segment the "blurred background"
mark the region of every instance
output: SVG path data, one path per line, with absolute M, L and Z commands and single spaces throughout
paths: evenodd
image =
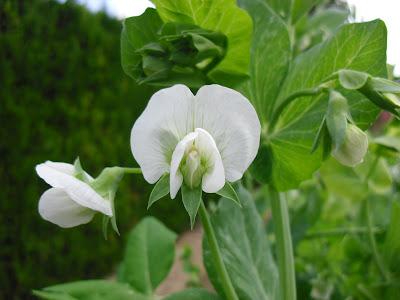
M 154 89 L 147 86 L 138 86 L 124 74 L 121 67 L 119 43 L 122 18 L 140 14 L 151 2 L 130 0 L 113 1 L 93 0 L 68 1 L 36 0 L 1 0 L 0 5 L 0 175 L 1 186 L 0 199 L 0 299 L 30 299 L 32 289 L 72 280 L 108 277 L 115 269 L 122 256 L 125 235 L 117 236 L 111 234 L 107 242 L 102 236 L 100 218 L 86 226 L 65 230 L 42 220 L 37 211 L 37 204 L 40 196 L 48 186 L 35 175 L 34 166 L 46 160 L 72 162 L 79 155 L 84 168 L 95 177 L 105 165 L 135 166 L 129 145 L 130 130 L 135 120 L 143 109 Z M 301 42 L 297 45 L 299 53 L 319 42 L 338 26 L 349 19 L 366 20 L 382 17 L 389 27 L 389 63 L 399 64 L 400 18 L 390 18 L 387 13 L 396 9 L 386 0 L 380 0 L 379 10 L 369 1 L 351 0 L 352 10 L 342 1 L 326 1 L 323 6 L 342 10 L 342 14 L 331 19 L 330 28 L 321 27 L 318 18 L 310 18 L 311 22 L 305 22 L 296 30 Z M 143 215 L 154 215 L 172 229 L 179 232 L 187 228 L 188 222 L 183 209 L 177 209 L 181 201 L 161 201 L 148 212 L 146 208 L 150 187 L 140 176 L 132 176 L 124 180 L 117 196 L 116 209 L 121 232 L 127 232 Z

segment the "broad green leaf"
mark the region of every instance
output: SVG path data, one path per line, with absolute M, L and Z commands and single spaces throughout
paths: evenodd
M 163 299 L 164 300 L 222 300 L 218 295 L 209 291 L 205 289 L 197 288 L 190 288 L 192 289 L 187 289 L 180 292 L 175 293 Z
M 252 175 L 258 182 L 263 183 L 267 183 L 270 181 L 272 173 L 272 164 L 273 160 L 272 153 L 269 146 L 263 143 L 261 143 L 257 155 L 250 167 L 250 171 Z
M 240 200 L 235 190 L 229 182 L 226 182 L 223 188 L 216 193 L 222 197 L 224 197 L 233 201 L 240 206 L 241 206 Z
M 155 9 L 148 8 L 142 15 L 125 19 L 123 24 L 123 28 L 121 34 L 121 60 L 123 71 L 135 80 L 142 75 L 141 60 L 141 54 L 137 51 L 146 45 L 153 42 L 157 41 L 158 38 L 157 33 L 160 29 L 163 23 Z
M 171 268 L 174 258 L 176 234 L 167 228 L 155 218 L 150 217 L 146 217 L 133 229 L 129 236 L 124 257 L 119 275 L 119 281 L 128 283 L 136 290 L 147 295 L 151 295 L 157 287 L 168 274 Z
M 47 287 L 40 291 L 34 291 L 34 294 L 42 299 L 55 300 L 112 300 L 116 299 L 121 300 L 150 300 L 150 298 L 135 291 L 127 284 L 103 280 L 89 280 L 87 281 L 80 281 L 68 283 Z
M 263 224 L 262 220 L 255 206 L 254 201 L 249 193 L 241 186 L 237 191 L 243 207 L 241 208 L 230 200 L 223 198 L 220 200 L 217 211 L 211 218 L 212 223 L 215 229 L 216 235 L 223 259 L 239 299 L 244 300 L 273 300 L 278 299 L 278 273 Z M 203 238 L 203 256 L 205 265 L 210 279 L 220 295 L 224 295 L 217 275 L 214 268 L 214 264 L 206 238 Z
M 281 17 L 288 20 L 292 12 L 293 0 L 261 0 L 271 6 L 272 9 Z M 255 0 L 257 1 L 259 0 Z
M 251 51 L 250 78 L 241 88 L 244 94 L 248 97 L 255 107 L 258 114 L 262 122 L 266 122 L 271 116 L 273 108 L 274 102 L 277 96 L 282 82 L 286 74 L 288 69 L 291 52 L 289 33 L 285 24 L 270 8 L 265 1 L 259 0 L 239 0 L 238 4 L 249 12 L 253 19 L 254 28 Z
M 169 174 L 164 174 L 160 179 L 155 185 L 150 195 L 147 208 L 149 209 L 151 206 L 153 204 L 168 194 L 170 190 L 169 183 Z
M 156 7 L 159 14 L 164 22 L 171 22 L 197 25 L 202 28 L 222 33 L 228 38 L 228 48 L 224 59 L 214 68 L 207 75 L 214 81 L 223 85 L 232 86 L 236 85 L 247 78 L 248 69 L 250 60 L 250 44 L 252 29 L 252 24 L 251 19 L 244 10 L 237 7 L 234 0 L 152 0 Z
M 284 82 L 276 104 L 281 103 L 290 95 L 301 90 L 312 88 L 318 86 L 340 69 L 351 69 L 369 73 L 374 76 L 384 77 L 386 73 L 386 28 L 382 21 L 377 20 L 370 22 L 345 25 L 330 39 L 323 43 L 298 56 L 293 63 Z M 272 151 L 273 160 L 272 183 L 278 190 L 286 190 L 295 188 L 303 181 L 309 178 L 320 167 L 323 157 L 323 152 L 321 147 L 310 156 L 310 151 L 317 132 L 327 108 L 327 95 L 301 97 L 293 102 L 281 115 L 274 132 L 269 133 L 270 144 Z M 378 110 L 372 103 L 356 92 L 340 91 L 348 99 L 352 117 L 359 126 L 365 130 L 377 116 Z
M 190 219 L 191 228 L 193 229 L 196 217 L 200 204 L 202 200 L 202 191 L 200 186 L 192 189 L 183 184 L 181 188 L 182 200 L 185 208 L 189 215 Z
M 302 16 L 306 14 L 310 11 L 312 7 L 323 1 L 321 0 L 294 0 L 292 10 L 291 16 L 292 14 L 292 20 L 291 20 L 293 24 L 297 22 Z

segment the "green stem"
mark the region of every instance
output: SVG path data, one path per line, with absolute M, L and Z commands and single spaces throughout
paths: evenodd
M 337 236 L 342 237 L 343 235 L 350 234 L 368 234 L 369 232 L 369 228 L 367 227 L 356 227 L 352 228 L 336 228 L 328 230 L 319 231 L 313 232 L 306 234 L 305 238 L 309 239 L 318 238 L 335 237 Z M 377 227 L 373 227 L 372 230 L 373 234 L 381 233 L 383 230 Z
M 327 88 L 325 87 L 317 87 L 315 88 L 307 89 L 296 92 L 288 96 L 277 108 L 274 113 L 270 123 L 270 131 L 272 132 L 280 116 L 286 107 L 290 104 L 295 100 L 301 97 L 308 96 L 312 96 L 320 94 L 322 92 L 327 90 Z
M 228 273 L 224 264 L 220 250 L 218 244 L 216 236 L 206 209 L 202 199 L 200 203 L 199 213 L 204 230 L 214 261 L 215 266 L 221 282 L 227 300 L 239 300 L 239 299 L 235 291 Z
M 126 174 L 142 174 L 142 172 L 140 168 L 122 168 Z
M 280 279 L 281 297 L 282 300 L 296 300 L 296 292 L 295 269 L 291 235 L 288 208 L 286 201 L 273 187 L 271 190 L 271 206 L 276 242 L 276 247 L 277 251 L 279 272 Z

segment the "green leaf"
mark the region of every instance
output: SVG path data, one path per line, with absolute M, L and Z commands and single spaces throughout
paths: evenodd
M 164 174 L 156 184 L 153 189 L 150 195 L 147 208 L 148 209 L 150 208 L 152 204 L 159 200 L 168 194 L 170 190 L 169 183 L 169 174 Z
M 248 97 L 255 107 L 261 121 L 265 122 L 271 118 L 274 101 L 277 96 L 282 82 L 287 72 L 291 55 L 291 48 L 289 34 L 288 30 L 285 24 L 268 6 L 264 1 L 256 0 L 239 0 L 238 4 L 249 12 L 253 19 L 254 28 L 251 51 L 250 78 L 241 88 L 244 94 Z
M 246 79 L 250 60 L 250 44 L 252 29 L 252 25 L 251 18 L 242 10 L 236 6 L 235 1 L 230 0 L 153 0 L 159 14 L 165 23 L 170 22 L 189 24 L 194 24 L 202 28 L 222 33 L 228 38 L 228 48 L 224 59 L 214 68 L 207 75 L 217 83 L 228 86 L 234 86 Z
M 198 210 L 202 199 L 202 191 L 200 186 L 192 189 L 183 184 L 181 188 L 182 200 L 185 208 L 189 215 L 190 219 L 191 229 L 193 229 L 193 228 Z
M 222 197 L 229 199 L 233 201 L 238 205 L 241 207 L 240 199 L 239 198 L 235 190 L 229 182 L 226 182 L 223 188 L 216 193 Z
M 357 90 L 361 88 L 365 85 L 368 80 L 369 76 L 367 73 L 350 70 L 341 70 L 338 72 L 339 80 L 340 84 L 345 88 L 351 90 Z
M 126 282 L 130 284 L 135 290 L 148 295 L 152 294 L 157 287 L 168 274 L 171 268 L 174 259 L 176 234 L 167 228 L 155 218 L 150 217 L 146 217 L 133 229 L 129 236 L 121 269 L 119 276 L 119 281 Z
M 271 178 L 272 172 L 272 168 L 273 160 L 272 153 L 269 146 L 263 143 L 261 143 L 257 155 L 255 159 L 251 165 L 250 168 L 251 175 L 259 182 L 264 184 L 269 182 Z
M 278 299 L 278 272 L 274 261 L 272 255 L 270 247 L 261 217 L 258 213 L 250 194 L 241 186 L 237 192 L 244 208 L 240 208 L 230 200 L 224 198 L 220 200 L 217 212 L 210 218 L 215 229 L 216 235 L 221 251 L 223 259 L 239 299 L 244 300 L 255 300 L 253 299 L 273 300 Z M 203 252 L 204 262 L 210 279 L 219 294 L 223 296 L 223 293 L 219 279 L 215 271 L 213 261 L 208 244 L 206 239 L 203 239 Z
M 312 7 L 323 1 L 321 0 L 294 0 L 293 4 L 292 13 L 292 24 L 296 23 L 299 19 L 310 11 Z
M 166 297 L 162 300 L 222 300 L 217 294 L 209 292 L 208 290 L 199 288 L 190 288 L 192 289 L 187 289 L 180 292 L 175 293 Z
M 151 300 L 146 296 L 138 293 L 130 288 L 129 285 L 121 283 L 103 280 L 89 280 L 87 281 L 80 281 L 68 283 L 47 287 L 40 291 L 35 291 L 33 293 L 43 299 L 54 300 L 112 300 L 116 299 L 121 300 Z
M 344 25 L 332 38 L 297 57 L 293 63 L 283 84 L 277 103 L 278 106 L 291 94 L 306 89 L 315 88 L 341 69 L 351 69 L 369 73 L 374 76 L 385 76 L 386 70 L 386 28 L 382 21 L 377 20 L 372 22 Z M 279 191 L 295 188 L 304 180 L 310 178 L 315 171 L 319 168 L 323 159 L 323 150 L 318 148 L 312 155 L 310 152 L 314 139 L 327 108 L 327 97 L 324 95 L 303 97 L 293 102 L 281 115 L 274 132 L 269 133 L 270 143 L 273 159 L 272 183 Z M 358 126 L 365 129 L 376 118 L 378 110 L 372 103 L 357 92 L 349 91 L 340 91 L 348 99 L 352 117 Z
M 263 0 L 263 2 L 265 2 L 269 5 L 270 5 L 272 9 L 276 12 L 276 14 L 285 19 L 289 19 L 290 16 L 292 11 L 293 1 L 295 0 Z M 260 0 L 255 0 L 258 1 Z
M 124 72 L 135 80 L 142 76 L 142 69 L 141 62 L 142 58 L 141 54 L 137 51 L 146 45 L 157 41 L 158 37 L 157 33 L 163 24 L 155 9 L 148 8 L 142 15 L 125 19 L 123 23 L 123 28 L 121 34 L 121 61 Z

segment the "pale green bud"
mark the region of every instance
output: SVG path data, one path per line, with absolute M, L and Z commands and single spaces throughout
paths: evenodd
M 361 129 L 354 125 L 349 123 L 346 129 L 346 135 L 344 141 L 341 146 L 335 149 L 331 154 L 342 164 L 351 167 L 363 162 L 364 156 L 366 155 L 368 148 L 368 137 Z
M 201 161 L 201 157 L 198 151 L 194 148 L 192 148 L 186 155 L 186 156 L 181 167 L 181 171 L 183 176 L 183 179 L 185 183 L 188 187 L 193 188 L 198 187 L 201 183 L 202 177 L 204 172 L 204 168 L 202 165 Z

